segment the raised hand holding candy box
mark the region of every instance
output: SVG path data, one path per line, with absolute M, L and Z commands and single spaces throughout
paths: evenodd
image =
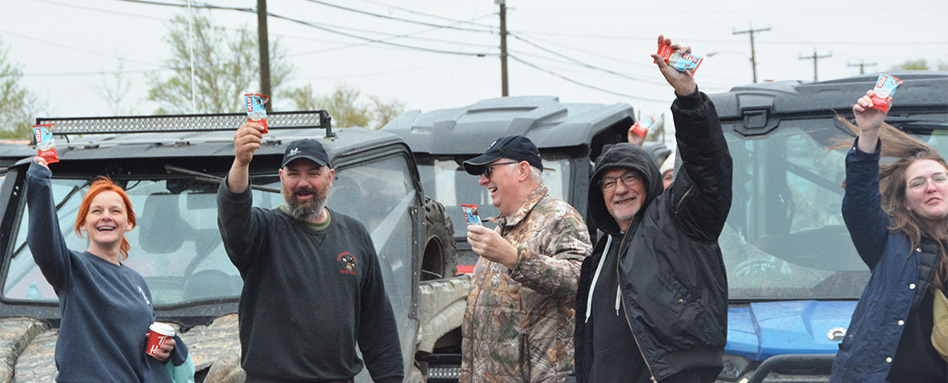
M 661 44 L 657 53 L 669 65 L 679 71 L 685 71 L 691 68 L 691 75 L 693 76 L 697 69 L 704 59 L 685 52 L 675 49 L 674 51 L 671 46 L 667 44 Z
M 260 123 L 264 128 L 263 132 L 264 134 L 268 133 L 267 124 L 267 118 L 265 105 L 269 98 L 268 96 L 259 94 L 244 94 L 248 118 L 248 121 Z
M 639 120 L 633 125 L 632 130 L 634 133 L 642 137 L 646 136 L 651 126 L 655 123 L 655 119 L 649 116 Z
M 483 224 L 477 212 L 477 205 L 466 204 L 462 204 L 461 206 L 468 224 L 481 225 Z
M 51 134 L 52 123 L 47 124 L 33 125 L 34 137 L 38 151 L 38 155 L 46 160 L 47 164 L 59 162 L 58 155 L 56 151 L 53 135 Z
M 897 88 L 903 81 L 896 77 L 885 73 L 881 73 L 872 91 L 871 100 L 873 104 L 872 108 L 880 110 L 887 113 L 891 104 L 889 99 L 895 95 Z

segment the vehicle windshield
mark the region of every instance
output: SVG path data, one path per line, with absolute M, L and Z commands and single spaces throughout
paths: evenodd
M 473 176 L 467 173 L 459 162 L 450 157 L 444 157 L 418 164 L 425 194 L 443 204 L 452 221 L 455 239 L 465 239 L 467 231 L 467 222 L 461 208 L 460 204 L 469 204 L 478 205 L 478 215 L 483 219 L 496 216 L 500 213 L 497 208 L 492 205 L 491 198 L 486 188 L 478 184 L 479 176 Z M 565 158 L 549 156 L 543 156 L 542 161 L 544 169 L 542 177 L 552 197 L 565 200 L 571 186 L 569 182 L 571 169 L 569 160 Z
M 855 251 L 840 211 L 844 190 L 841 186 L 845 177 L 845 155 L 854 139 L 841 129 L 826 129 L 838 125 L 831 118 L 782 121 L 778 130 L 760 137 L 745 137 L 737 134 L 725 124 L 725 130 L 733 161 L 733 200 L 727 222 L 719 241 L 728 275 L 730 300 L 858 299 L 870 276 L 868 268 Z M 943 129 L 922 138 L 943 152 L 948 152 L 948 140 Z M 842 142 L 846 143 L 842 149 L 830 150 L 830 146 Z
M 189 177 L 139 179 L 126 175 L 116 180 L 127 192 L 137 217 L 137 227 L 126 234 L 130 247 L 129 257 L 125 263 L 144 277 L 152 294 L 156 307 L 203 300 L 238 299 L 242 286 L 242 281 L 237 270 L 226 255 L 217 226 L 216 194 L 219 184 L 199 181 Z M 410 275 L 411 261 L 405 254 L 411 254 L 411 208 L 415 197 L 404 158 L 396 157 L 357 165 L 337 170 L 333 191 L 327 206 L 335 210 L 354 217 L 369 229 L 380 258 L 392 267 L 383 269 L 383 274 L 393 305 L 410 306 L 411 278 L 393 277 L 400 274 Z M 56 296 L 34 263 L 29 247 L 24 245 L 28 229 L 28 213 L 24 212 L 17 229 L 14 249 L 21 249 L 7 268 L 2 292 L 5 300 L 36 300 L 57 302 Z M 53 200 L 58 203 L 75 187 L 81 188 L 58 209 L 60 228 L 68 248 L 82 252 L 89 247 L 87 240 L 77 236 L 73 229 L 82 197 L 88 189 L 87 179 L 71 178 L 52 178 Z M 282 194 L 253 190 L 253 205 L 267 210 L 278 207 L 284 202 Z M 279 179 L 275 173 L 254 176 L 252 183 L 280 189 Z M 369 199 L 363 191 L 376 193 Z

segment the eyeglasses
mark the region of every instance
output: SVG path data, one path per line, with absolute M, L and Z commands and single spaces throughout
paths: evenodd
M 939 172 L 932 174 L 930 178 L 922 177 L 917 177 L 909 180 L 907 185 L 910 190 L 915 191 L 919 191 L 923 189 L 928 183 L 929 179 L 937 186 L 945 185 L 948 181 L 948 173 L 942 172 Z
M 616 188 L 618 182 L 621 181 L 626 187 L 630 187 L 642 181 L 638 175 L 632 171 L 629 171 L 618 177 L 605 177 L 598 181 L 600 186 L 603 191 L 608 191 L 612 190 Z
M 492 174 L 492 168 L 495 166 L 505 165 L 516 164 L 520 162 L 518 161 L 509 161 L 507 162 L 493 163 L 485 166 L 483 174 L 486 178 L 490 179 Z

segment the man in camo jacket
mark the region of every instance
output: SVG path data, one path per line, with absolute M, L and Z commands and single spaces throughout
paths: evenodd
M 580 214 L 566 202 L 550 197 L 541 177 L 542 163 L 537 147 L 527 138 L 522 136 L 507 136 L 496 140 L 483 155 L 464 162 L 465 170 L 470 174 L 479 176 L 479 184 L 487 188 L 501 215 L 487 219 L 498 225 L 495 231 L 480 225 L 469 225 L 467 239 L 475 253 L 481 256 L 475 268 L 462 328 L 462 368 L 460 382 L 564 382 L 573 369 L 573 323 L 575 294 L 581 262 L 591 253 L 590 237 Z

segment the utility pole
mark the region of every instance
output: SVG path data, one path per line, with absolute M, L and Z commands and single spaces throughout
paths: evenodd
M 852 67 L 859 67 L 860 69 L 860 75 L 865 74 L 865 67 L 868 66 L 875 66 L 878 64 L 874 63 L 864 63 L 862 59 L 859 60 L 861 61 L 857 64 L 851 64 L 847 63 L 847 66 Z
M 770 31 L 770 27 L 759 29 L 753 29 L 752 24 L 748 30 L 740 31 L 734 31 L 732 28 L 732 35 L 744 34 L 748 34 L 750 39 L 750 43 L 751 53 L 750 59 L 752 67 L 753 78 L 753 82 L 757 83 L 756 65 L 755 44 L 755 33 L 767 31 Z
M 813 60 L 814 66 L 814 81 L 818 81 L 818 76 L 817 72 L 818 64 L 818 60 L 822 58 L 827 58 L 832 57 L 832 53 L 824 55 L 818 55 L 816 47 L 814 48 L 814 52 L 812 56 L 800 56 L 799 59 L 804 60 L 804 59 Z
M 502 90 L 502 97 L 506 97 L 509 95 L 508 88 L 507 50 L 507 41 L 506 18 L 506 9 L 505 0 L 495 0 L 495 3 L 500 5 L 500 29 L 501 47 L 500 45 L 501 52 L 500 56 L 501 64 Z
M 257 0 L 258 32 L 258 40 L 260 60 L 260 92 L 268 97 L 272 96 L 271 90 L 269 56 L 268 42 L 267 19 L 266 0 Z M 265 103 L 267 112 L 272 112 L 272 102 Z

